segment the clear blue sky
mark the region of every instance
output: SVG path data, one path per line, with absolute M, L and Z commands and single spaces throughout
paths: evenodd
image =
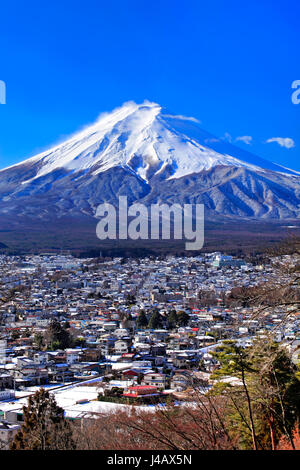
M 157 102 L 174 112 L 199 118 L 204 129 L 221 137 L 229 133 L 233 141 L 239 136 L 252 136 L 251 146 L 239 140 L 239 145 L 263 157 L 300 171 L 300 105 L 291 104 L 292 82 L 300 78 L 300 55 L 299 0 L 209 0 L 123 0 L 47 1 L 17 0 L 1 4 L 0 51 L 0 80 L 5 80 L 7 87 L 7 105 L 0 105 L 0 168 L 25 159 L 96 119 L 101 112 L 110 110 L 128 100 L 141 102 L 145 99 Z M 278 137 L 292 139 L 295 147 L 287 148 L 276 142 L 264 143 L 269 139 Z

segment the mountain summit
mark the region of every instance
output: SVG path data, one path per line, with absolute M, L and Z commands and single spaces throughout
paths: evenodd
M 254 170 L 261 169 L 267 169 L 287 173 L 296 173 L 257 157 L 203 131 L 196 119 L 167 113 L 159 104 L 146 101 L 140 105 L 129 102 L 109 113 L 102 114 L 95 123 L 74 135 L 64 142 L 16 166 L 25 164 L 35 165 L 37 170 L 34 177 L 21 183 L 26 184 L 49 173 L 60 168 L 64 168 L 71 171 L 91 170 L 94 176 L 116 166 L 134 170 L 141 178 L 147 181 L 149 177 L 159 174 L 163 174 L 168 167 L 168 178 L 173 179 L 206 170 L 218 165 L 244 167 Z
M 218 215 L 261 218 L 300 218 L 300 175 L 296 172 L 267 161 L 210 134 L 202 130 L 197 119 L 169 113 L 158 104 L 146 101 L 139 105 L 133 102 L 129 102 L 109 113 L 102 114 L 95 123 L 70 137 L 65 141 L 38 155 L 0 171 L 0 214 L 15 214 L 40 218 L 69 216 L 82 214 L 94 216 L 98 205 L 103 202 L 115 202 L 119 195 L 127 195 L 130 202 L 140 200 L 148 204 L 155 202 L 203 202 L 210 216 Z

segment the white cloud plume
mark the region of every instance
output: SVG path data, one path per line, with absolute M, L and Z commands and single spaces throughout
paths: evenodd
M 241 141 L 248 145 L 251 145 L 253 138 L 252 136 L 240 136 L 236 138 L 235 141 Z
M 227 131 L 224 135 L 223 139 L 231 143 L 232 141 L 232 137 Z
M 281 146 L 282 147 L 284 147 L 288 149 L 295 147 L 295 143 L 293 139 L 291 138 L 274 137 L 267 140 L 266 143 L 271 143 L 275 142 Z
M 163 114 L 163 117 L 175 119 L 179 119 L 194 122 L 200 124 L 201 124 L 201 121 L 193 117 L 183 116 L 185 115 L 179 115 Z

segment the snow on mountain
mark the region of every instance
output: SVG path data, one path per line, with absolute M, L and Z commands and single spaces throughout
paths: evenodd
M 129 204 L 138 201 L 150 204 L 159 202 L 168 203 L 204 203 L 207 215 L 215 221 L 215 217 L 228 217 L 293 219 L 300 218 L 300 177 L 298 173 L 262 159 L 241 148 L 237 147 L 202 130 L 197 119 L 171 114 L 157 104 L 146 101 L 140 105 L 130 102 L 110 113 L 102 114 L 97 121 L 49 150 L 15 165 L 0 171 L 0 215 L 45 220 L 67 217 L 95 216 L 98 205 L 104 202 L 117 204 L 119 195 L 127 195 Z
M 146 101 L 140 105 L 133 102 L 129 102 L 109 113 L 102 114 L 94 124 L 77 133 L 62 143 L 13 167 L 26 164 L 36 166 L 36 172 L 32 178 L 22 180 L 22 184 L 27 184 L 60 168 L 74 172 L 91 170 L 92 175 L 97 175 L 115 167 L 122 167 L 132 171 L 146 182 L 156 175 L 165 175 L 165 179 L 176 179 L 191 174 L 207 170 L 218 165 L 227 166 L 244 167 L 252 170 L 267 169 L 289 174 L 297 173 L 266 161 L 215 137 L 203 131 L 196 119 L 173 115 L 167 112 L 158 104 Z

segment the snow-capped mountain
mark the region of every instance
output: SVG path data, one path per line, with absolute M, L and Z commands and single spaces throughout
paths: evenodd
M 49 150 L 15 165 L 0 171 L 0 214 L 11 214 L 28 215 L 40 218 L 82 214 L 94 216 L 98 205 L 103 202 L 115 202 L 119 195 L 127 195 L 130 202 L 140 200 L 146 203 L 161 202 L 203 202 L 212 218 L 215 214 L 233 216 L 275 218 L 300 218 L 300 174 L 255 156 L 248 152 L 202 130 L 199 122 L 195 119 L 169 113 L 156 103 L 145 102 L 140 105 L 130 102 L 110 113 L 102 114 L 97 121 Z
M 116 166 L 134 170 L 141 178 L 147 181 L 149 177 L 160 174 L 168 167 L 170 174 L 167 179 L 173 179 L 206 170 L 218 165 L 243 167 L 255 170 L 264 168 L 287 173 L 296 173 L 291 170 L 287 170 L 243 151 L 201 130 L 198 121 L 193 118 L 173 115 L 163 111 L 162 107 L 155 103 L 146 102 L 141 105 L 130 102 L 112 112 L 100 116 L 96 123 L 79 132 L 64 142 L 20 164 L 35 164 L 37 170 L 34 177 L 21 183 L 27 184 L 60 168 L 72 171 L 92 170 L 91 174 L 96 175 Z

